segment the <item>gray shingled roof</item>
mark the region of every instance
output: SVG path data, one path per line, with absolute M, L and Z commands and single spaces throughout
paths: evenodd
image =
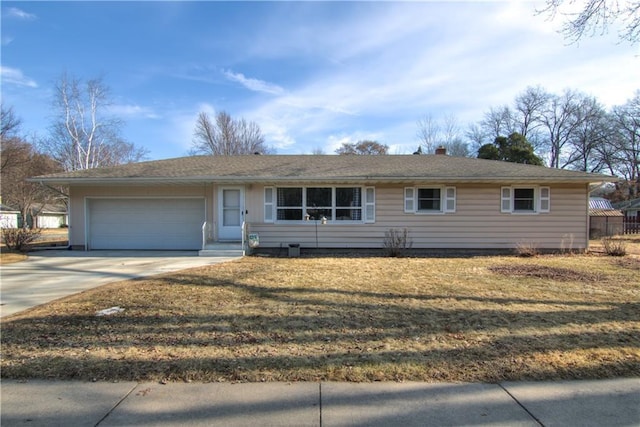
M 582 183 L 612 181 L 617 179 L 609 176 L 497 161 L 436 155 L 257 155 L 239 156 L 194 156 L 129 164 L 125 165 L 41 176 L 31 180 L 52 184 L 99 184 L 163 182 L 251 182 L 348 182 L 372 183 L 389 182 L 438 182 L 443 183 L 466 182 L 576 182 Z

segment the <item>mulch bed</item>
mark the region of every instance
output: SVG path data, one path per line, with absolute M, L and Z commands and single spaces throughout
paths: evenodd
M 605 275 L 600 273 L 582 272 L 566 268 L 546 266 L 536 265 L 500 265 L 488 267 L 489 271 L 507 276 L 528 277 L 561 281 L 599 282 L 606 279 Z

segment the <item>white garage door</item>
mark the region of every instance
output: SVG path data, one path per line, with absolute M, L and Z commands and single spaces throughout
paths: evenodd
M 205 218 L 205 204 L 204 199 L 90 199 L 88 205 L 89 216 L 88 237 L 89 249 L 142 249 L 165 250 L 195 250 L 201 248 L 202 236 L 201 228 Z

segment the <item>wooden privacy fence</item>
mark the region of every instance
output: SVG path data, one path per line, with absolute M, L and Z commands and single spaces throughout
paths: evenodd
M 632 218 L 634 217 L 624 217 L 623 220 L 623 233 L 626 234 L 640 234 L 640 218 L 638 217 Z

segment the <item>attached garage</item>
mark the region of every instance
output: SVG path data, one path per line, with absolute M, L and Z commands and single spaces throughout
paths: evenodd
M 205 198 L 92 198 L 87 200 L 87 249 L 140 250 L 199 250 L 202 245 L 202 225 L 205 220 Z

